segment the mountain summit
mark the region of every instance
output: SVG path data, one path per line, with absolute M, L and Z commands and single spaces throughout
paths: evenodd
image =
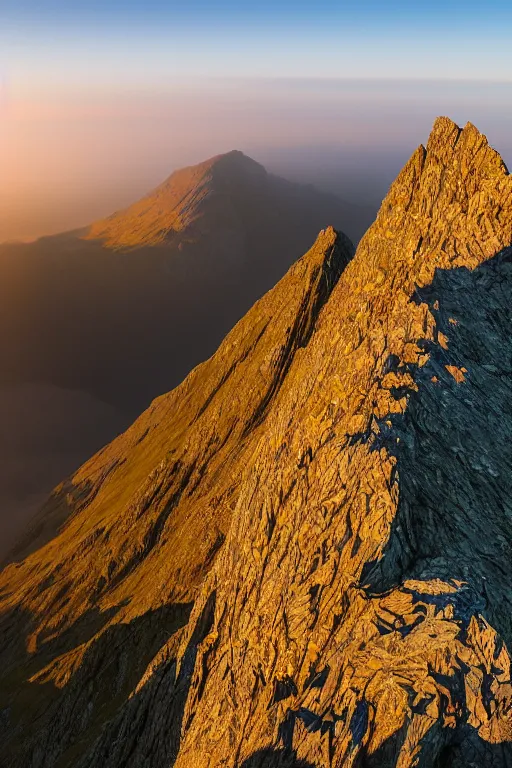
M 225 154 L 214 157 L 198 165 L 185 168 L 177 171 L 151 193 L 128 208 L 92 225 L 87 234 L 88 239 L 100 239 L 110 248 L 130 248 L 176 241 L 180 243 L 179 234 L 187 231 L 187 239 L 197 236 L 210 228 L 210 234 L 215 234 L 215 228 L 219 228 L 219 220 L 207 222 L 208 215 L 221 217 L 221 223 L 236 227 L 243 202 L 247 205 L 251 199 L 254 205 L 261 204 L 272 185 L 272 179 L 263 167 L 239 151 L 235 150 Z
M 14 563 L 1 574 L 4 751 L 12 766 L 231 768 L 466 768 L 471 765 L 504 768 L 512 763 L 511 606 L 511 414 L 512 181 L 502 160 L 472 124 L 461 129 L 445 117 L 436 122 L 426 147 L 420 146 L 397 177 L 354 257 L 348 240 L 331 229 L 323 230 L 312 249 L 238 323 L 209 361 L 195 369 L 177 389 L 154 402 L 129 430 L 91 460 L 53 494 Z

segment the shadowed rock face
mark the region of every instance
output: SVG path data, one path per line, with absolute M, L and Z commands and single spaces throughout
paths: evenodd
M 41 515 L 42 536 L 49 519 L 67 521 L 58 537 L 1 576 L 4 684 L 12 701 L 3 718 L 10 730 L 9 752 L 13 766 L 175 766 L 179 768 L 298 768 L 437 768 L 512 764 L 511 605 L 511 414 L 512 182 L 502 161 L 472 125 L 462 130 L 444 118 L 437 120 L 426 148 L 420 147 L 398 177 L 352 261 L 348 245 L 331 230 L 322 234 L 313 250 L 233 330 L 215 356 L 172 393 L 156 402 L 126 434 L 84 466 Z M 141 678 L 139 668 L 153 648 L 159 647 Z M 107 690 L 118 697 L 109 709 L 102 698 Z M 25 637 L 26 651 L 19 653 L 19 636 Z

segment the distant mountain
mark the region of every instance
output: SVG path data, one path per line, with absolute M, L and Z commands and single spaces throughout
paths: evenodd
M 237 260 L 247 247 L 256 247 L 261 239 L 268 240 L 270 232 L 260 231 L 262 225 L 283 229 L 288 224 L 300 231 L 315 216 L 332 217 L 346 229 L 349 236 L 357 242 L 371 222 L 372 211 L 340 200 L 333 195 L 318 192 L 311 186 L 301 185 L 267 173 L 264 167 L 239 151 L 234 151 L 214 157 L 200 164 L 177 171 L 151 193 L 130 207 L 94 224 L 86 235 L 88 239 L 100 238 L 109 248 L 137 248 L 147 245 L 172 244 L 181 250 L 192 243 L 204 242 L 204 238 L 213 238 L 212 249 L 220 237 L 222 246 L 239 248 Z M 293 219 L 300 210 L 305 218 L 305 224 Z M 319 214 L 319 204 L 326 206 L 324 214 Z M 252 244 L 247 242 L 248 237 L 257 239 Z
M 500 157 L 471 123 L 462 130 L 447 118 L 437 119 L 426 147 L 419 146 L 390 189 L 354 256 L 349 239 L 327 227 L 314 245 L 235 326 L 212 357 L 192 371 L 178 388 L 159 398 L 126 431 L 55 490 L 0 577 L 0 680 L 2 749 L 9 768 L 465 768 L 508 768 L 512 763 L 512 473 L 512 339 L 509 326 L 512 297 L 512 179 Z
M 260 296 L 273 286 L 295 260 L 312 244 L 320 228 L 333 224 L 355 232 L 361 224 L 359 210 L 341 203 L 337 198 L 268 174 L 263 167 L 237 150 L 177 172 L 153 192 L 124 211 L 83 230 L 43 238 L 34 243 L 0 246 L 0 401 L 19 387 L 26 406 L 18 410 L 20 432 L 32 431 L 34 444 L 51 446 L 53 455 L 62 455 L 59 438 L 78 464 L 124 427 L 158 395 L 172 388 L 196 365 L 211 355 L 227 332 Z M 52 429 L 38 417 L 39 403 L 29 385 L 53 387 L 52 407 L 58 421 L 58 393 L 67 409 L 75 389 L 98 403 L 93 415 L 90 400 L 85 408 L 97 433 L 96 443 L 81 431 L 82 417 L 69 420 L 69 436 Z M 11 505 L 0 487 L 0 534 L 4 520 L 24 503 L 17 494 Z M 100 416 L 106 402 L 115 412 L 110 433 Z M 55 472 L 48 473 L 46 483 L 42 472 L 39 493 L 48 493 L 56 480 Z M 9 460 L 21 468 L 25 454 L 10 449 Z M 69 460 L 63 463 L 58 478 L 69 472 Z M 85 401 L 75 398 L 78 410 Z M 48 462 L 41 453 L 42 467 Z
M 319 229 L 328 225 L 344 226 L 350 223 L 338 199 L 267 174 L 263 167 L 236 151 L 173 174 L 164 184 L 133 206 L 84 230 L 41 239 L 35 243 L 0 247 L 0 350 L 4 364 L 0 372 L 0 385 L 43 380 L 65 388 L 79 388 L 136 414 L 151 398 L 177 383 L 191 368 L 211 354 L 224 335 L 262 293 L 269 289 L 313 242 Z

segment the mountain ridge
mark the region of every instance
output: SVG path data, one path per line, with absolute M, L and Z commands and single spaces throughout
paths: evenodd
M 270 747 L 267 764 L 292 765 L 296 759 L 312 766 L 370 766 L 507 765 L 510 758 L 510 622 L 508 615 L 511 587 L 505 556 L 511 541 L 507 470 L 511 457 L 503 442 L 510 425 L 510 386 L 503 377 L 510 359 L 505 308 L 510 289 L 512 183 L 501 160 L 472 125 L 461 130 L 448 119 L 437 120 L 426 148 L 419 147 L 390 190 L 378 217 L 340 279 L 321 318 L 299 380 L 289 382 L 288 397 L 266 425 L 269 431 L 282 424 L 279 459 L 261 441 L 257 464 L 248 473 L 229 535 L 192 611 L 179 656 L 184 653 L 208 604 L 211 618 L 209 633 L 200 644 L 186 704 L 176 766 L 237 765 Z M 493 384 L 484 389 L 496 399 L 480 403 L 480 387 L 491 375 Z M 444 427 L 443 400 L 455 415 Z M 504 550 L 486 547 L 486 532 L 491 541 L 502 541 Z M 325 351 L 335 339 L 337 355 L 326 359 Z M 465 303 L 457 296 L 472 287 Z M 482 592 L 481 573 L 491 586 Z M 491 356 L 484 350 L 494 337 Z M 341 324 L 335 309 L 344 307 Z M 104 755 L 113 754 L 103 739 Z
M 9 754 L 14 765 L 119 768 L 124 765 L 187 768 L 302 766 L 309 768 L 428 768 L 508 765 L 512 758 L 510 650 L 512 646 L 510 552 L 512 548 L 510 466 L 511 343 L 507 315 L 512 290 L 512 181 L 501 158 L 471 123 L 463 129 L 441 117 L 391 186 L 374 223 L 353 254 L 349 243 L 331 229 L 322 232 L 314 248 L 240 321 L 215 354 L 172 393 L 159 399 L 124 435 L 85 465 L 50 502 L 61 509 L 59 537 L 0 574 L 3 686 L 11 698 Z M 18 730 L 28 721 L 37 723 L 33 730 Z
M 252 431 L 257 433 L 263 416 L 259 404 L 267 402 L 270 389 L 276 396 L 291 355 L 300 353 L 302 343 L 306 343 L 312 322 L 340 270 L 353 253 L 350 242 L 330 229 L 321 234 L 311 252 L 297 263 L 283 281 L 251 309 L 249 322 L 236 325 L 214 357 L 194 370 L 177 391 L 156 400 L 127 433 L 94 457 L 70 483 L 58 488 L 41 516 L 58 526 L 67 521 L 70 548 L 57 540 L 46 545 L 45 566 L 36 551 L 21 569 L 14 563 L 3 572 L 13 579 L 7 591 L 20 588 L 26 593 L 22 603 L 35 617 L 41 608 L 50 621 L 28 631 L 27 648 L 40 648 L 48 663 L 35 677 L 41 683 L 66 679 L 89 648 L 89 643 L 73 649 L 74 625 L 85 625 L 96 635 L 99 618 L 87 594 L 92 574 L 86 554 L 87 550 L 100 568 L 95 577 L 97 598 L 106 584 L 117 581 L 124 595 L 107 599 L 100 612 L 108 619 L 96 639 L 128 622 L 125 587 L 133 579 L 140 582 L 142 562 L 149 585 L 138 590 L 142 603 L 129 614 L 145 616 L 157 576 L 160 596 L 151 611 L 166 603 L 171 582 L 174 605 L 170 618 L 184 610 L 205 568 L 209 568 L 220 546 L 229 517 L 229 502 L 239 483 L 241 462 L 250 449 Z M 182 545 L 172 558 L 159 556 L 155 546 L 166 535 Z M 82 581 L 85 591 L 62 587 L 70 577 L 74 583 L 79 561 L 86 565 Z M 7 630 L 5 652 L 20 663 L 19 644 Z M 250 393 L 256 419 L 245 418 L 237 403 Z M 221 365 L 232 349 L 241 348 L 227 380 Z M 109 514 L 113 527 L 104 519 L 104 502 L 109 506 L 115 497 L 120 517 Z M 255 345 L 261 345 L 267 356 L 252 361 L 247 355 Z M 217 428 L 211 422 L 211 411 L 229 411 Z M 238 398 L 222 388 L 235 378 Z M 207 477 L 224 472 L 224 488 Z M 202 498 L 202 513 L 194 512 L 194 500 L 198 493 Z M 155 515 L 144 514 L 149 502 L 159 508 Z M 198 467 L 187 455 L 192 448 L 200 459 Z M 223 496 L 228 502 L 228 506 L 221 516 L 218 512 Z M 205 520 L 212 519 L 212 530 L 205 536 Z M 62 679 L 59 669 L 62 662 L 70 666 Z M 40 578 L 49 586 L 39 595 Z M 103 556 L 98 558 L 100 546 L 105 548 Z M 184 445 L 180 435 L 189 433 Z M 238 440 L 241 448 L 232 451 Z

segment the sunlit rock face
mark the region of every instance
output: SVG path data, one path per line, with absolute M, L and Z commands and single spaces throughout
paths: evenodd
M 175 766 L 179 768 L 437 768 L 512 765 L 511 607 L 512 481 L 512 340 L 509 333 L 512 280 L 512 182 L 501 159 L 471 124 L 462 129 L 443 117 L 436 122 L 426 148 L 420 146 L 397 179 L 353 258 L 346 239 L 327 229 L 314 247 L 234 329 L 213 358 L 141 417 L 128 432 L 83 467 L 41 516 L 61 515 L 61 535 L 2 574 L 5 683 L 12 701 L 3 718 L 10 728 L 8 746 L 13 766 Z
M 201 646 L 185 711 L 178 766 L 235 766 L 262 748 L 279 747 L 314 766 L 506 765 L 510 759 L 512 689 L 510 684 L 511 514 L 511 346 L 508 309 L 512 285 L 512 181 L 500 159 L 471 124 L 462 130 L 446 119 L 437 120 L 426 148 L 419 148 L 392 187 L 377 218 L 329 299 L 305 356 L 290 375 L 245 477 L 228 538 L 192 612 L 189 635 L 206 599 L 216 595 L 212 629 Z

